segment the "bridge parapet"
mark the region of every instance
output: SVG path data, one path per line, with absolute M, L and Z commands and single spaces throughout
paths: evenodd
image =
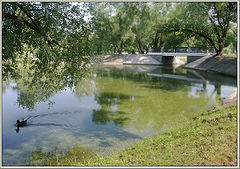
M 155 51 L 149 51 L 151 52 L 155 52 L 170 53 L 215 53 L 214 48 L 210 48 L 207 50 L 197 47 L 180 47 L 165 49 L 162 47 L 161 50 L 157 49 L 153 50 Z

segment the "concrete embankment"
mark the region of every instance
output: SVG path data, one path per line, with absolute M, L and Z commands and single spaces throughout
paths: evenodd
M 195 69 L 199 70 L 208 71 L 218 72 L 219 73 L 233 76 L 237 76 L 237 58 L 229 58 L 217 56 L 216 57 L 210 56 L 206 56 L 202 58 L 188 64 L 183 66 L 185 68 Z
M 110 55 L 106 55 L 102 57 L 101 62 L 103 64 L 107 64 L 114 65 L 118 64 L 135 65 L 160 65 L 164 64 L 162 62 L 161 56 L 150 56 L 146 54 L 112 54 Z M 177 65 L 181 65 L 185 63 L 176 57 L 175 59 L 174 57 L 172 64 Z
M 103 56 L 102 61 L 103 64 L 109 64 L 113 65 L 118 64 L 124 64 L 141 65 L 160 65 L 161 63 L 153 58 L 149 56 L 144 55 L 126 54 L 114 54 L 110 55 L 107 55 Z

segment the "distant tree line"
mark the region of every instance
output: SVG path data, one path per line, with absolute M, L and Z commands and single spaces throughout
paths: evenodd
M 135 52 L 144 53 L 150 48 L 154 51 L 163 47 L 168 48 L 187 46 L 195 46 L 203 48 L 214 48 L 218 56 L 223 54 L 224 50 L 227 46 L 231 52 L 236 52 L 237 44 L 237 2 L 231 2 L 171 3 L 138 2 L 133 3 L 127 2 L 81 2 L 77 3 L 63 2 L 3 2 L 2 10 L 3 18 L 2 26 L 3 42 L 3 60 L 10 60 L 15 62 L 16 58 L 25 58 L 30 55 L 38 56 L 40 62 L 46 65 L 53 61 L 58 64 L 62 62 L 72 62 L 69 66 L 84 67 L 88 62 L 89 58 L 85 57 L 97 54 L 122 53 L 122 52 L 135 53 Z

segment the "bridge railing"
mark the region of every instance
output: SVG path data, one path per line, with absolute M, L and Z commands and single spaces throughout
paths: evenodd
M 207 49 L 203 49 L 196 47 L 192 47 L 189 49 L 189 53 L 213 53 L 216 51 L 212 48 L 210 48 L 206 50 Z
M 162 52 L 169 53 L 215 53 L 215 52 L 214 48 L 210 48 L 207 50 L 202 49 L 198 47 L 175 47 L 177 48 L 172 48 L 166 49 L 162 48 L 160 49 L 156 49 L 153 51 L 151 52 L 160 52 L 164 53 Z

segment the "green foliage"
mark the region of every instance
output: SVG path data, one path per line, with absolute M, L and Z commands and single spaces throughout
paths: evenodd
M 217 54 L 221 54 L 226 38 L 229 33 L 230 28 L 234 32 L 234 26 L 236 22 L 236 3 L 227 2 L 225 3 L 155 3 L 148 2 L 150 3 L 120 3 L 113 5 L 115 3 L 99 3 L 97 8 L 92 8 L 93 21 L 98 39 L 98 51 L 100 51 L 101 41 L 106 38 L 105 45 L 108 53 L 112 52 L 116 53 L 117 51 L 120 53 L 125 50 L 130 53 L 137 50 L 141 53 L 143 53 L 147 51 L 149 47 L 159 51 L 161 47 L 170 48 L 188 45 L 193 47 L 196 46 L 205 49 L 212 47 L 216 50 Z M 233 43 L 237 44 L 235 38 Z
M 227 49 L 228 50 L 223 52 L 226 54 L 236 54 L 237 52 L 237 39 L 236 35 L 232 32 L 229 31 L 227 34 L 226 40 L 224 44 L 224 45 Z
M 158 29 L 159 22 L 166 22 L 167 18 L 167 11 L 170 7 L 170 5 L 166 3 L 106 3 L 98 3 L 93 5 L 91 9 L 91 13 L 93 16 L 92 22 L 94 26 L 93 27 L 96 31 L 93 38 L 97 48 L 96 50 L 99 55 L 101 50 L 108 53 L 113 52 L 113 53 L 126 51 L 129 53 L 133 53 L 138 50 L 141 53 L 146 52 L 148 47 L 157 47 L 161 46 L 164 41 L 163 34 L 160 35 L 157 31 Z
M 66 2 L 54 3 L 43 2 L 39 3 L 32 2 L 24 3 L 12 2 L 14 3 L 3 3 L 3 60 L 11 59 L 15 61 L 17 57 L 24 58 L 24 53 L 30 53 L 38 58 L 41 64 L 45 65 L 53 62 L 56 64 L 63 61 L 71 62 L 81 65 L 81 63 L 88 61 L 82 56 L 89 56 L 92 52 L 89 41 L 91 31 L 88 24 L 83 20 L 84 14 L 79 3 L 74 5 Z
M 187 45 L 196 46 L 204 48 L 214 47 L 218 54 L 221 55 L 224 47 L 230 46 L 230 42 L 233 44 L 232 51 L 236 51 L 236 39 L 237 3 L 233 2 L 222 2 L 182 3 L 165 3 L 141 2 L 137 3 L 123 2 L 114 3 L 112 2 L 97 2 L 77 3 L 59 2 L 55 3 L 49 2 L 39 2 L 41 3 L 29 2 L 24 3 L 16 2 L 9 3 L 3 2 L 3 60 L 12 60 L 14 63 L 18 57 L 23 58 L 27 55 L 38 56 L 42 64 L 46 64 L 52 61 L 54 62 L 69 61 L 80 64 L 87 61 L 82 57 L 94 54 L 120 53 L 124 52 L 133 53 L 137 51 L 144 54 L 150 47 L 154 50 L 159 51 L 161 47 L 169 48 Z M 89 20 L 83 19 L 90 14 Z
M 129 44 L 133 43 L 132 42 L 132 38 L 134 38 L 134 34 L 131 32 L 131 28 L 132 24 L 136 11 L 135 7 L 130 3 L 116 3 L 118 4 L 110 3 L 95 3 L 90 7 L 91 15 L 93 15 L 92 23 L 93 25 L 94 30 L 96 31 L 93 37 L 93 41 L 95 48 L 95 52 L 98 54 L 104 53 L 117 52 L 121 53 L 123 49 L 123 47 L 128 46 L 124 43 L 126 42 Z
M 184 33 L 180 35 L 180 40 L 182 36 L 182 42 L 186 41 L 189 37 L 190 38 L 194 37 L 197 41 L 192 44 L 200 45 L 204 48 L 209 47 L 213 47 L 216 51 L 217 55 L 222 55 L 223 50 L 227 35 L 232 27 L 231 22 L 236 24 L 237 8 L 237 4 L 234 2 L 226 2 L 222 3 L 180 3 L 176 4 L 175 9 L 171 14 L 171 19 L 167 23 L 162 25 L 159 31 L 162 32 L 180 32 Z M 176 38 L 173 40 L 178 42 L 179 38 Z

